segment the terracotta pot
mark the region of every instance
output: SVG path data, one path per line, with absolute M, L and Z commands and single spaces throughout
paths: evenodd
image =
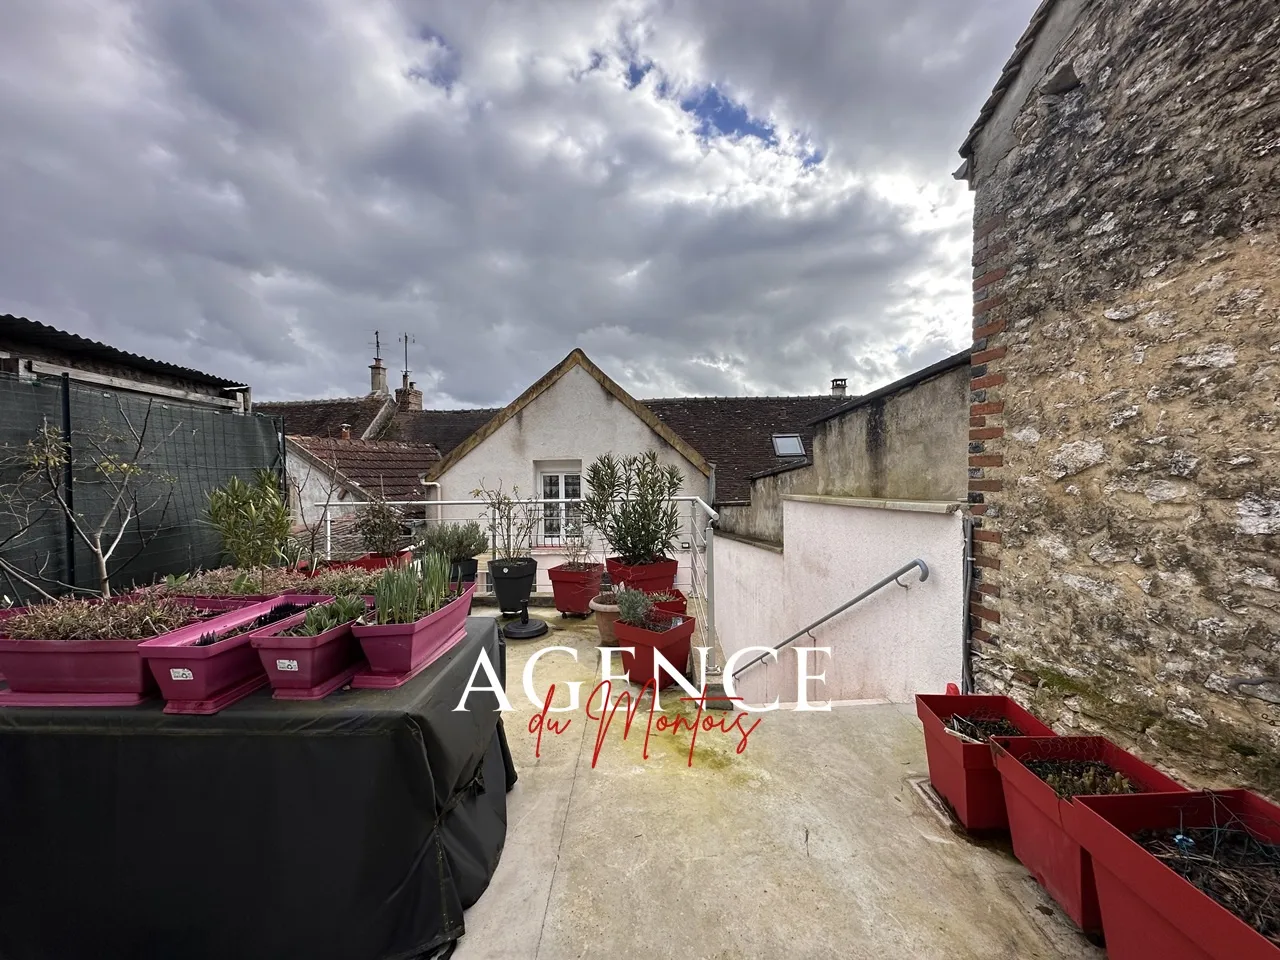
M 615 631 L 615 623 L 619 615 L 619 607 L 615 604 L 609 604 L 601 601 L 601 597 L 597 596 L 589 601 L 590 610 L 594 612 L 596 616 L 595 620 L 602 646 L 618 646 Z
M 569 569 L 566 563 L 548 569 L 548 575 L 551 581 L 556 609 L 563 614 L 587 615 L 591 609 L 590 604 L 593 597 L 598 593 L 604 566 L 600 564 L 591 564 L 585 569 Z
M 672 558 L 646 564 L 631 565 L 623 564 L 620 557 L 606 558 L 606 565 L 611 581 L 615 587 L 623 585 L 649 593 L 661 592 L 672 588 L 678 571 L 678 562 Z
M 634 626 L 618 621 L 614 625 L 618 647 L 635 647 L 635 653 L 622 652 L 623 667 L 632 683 L 642 685 L 651 680 L 657 680 L 655 650 L 668 660 L 675 668 L 683 673 L 686 669 L 691 649 L 691 638 L 697 621 L 687 617 L 669 629 L 661 632 Z M 663 680 L 657 684 L 659 690 L 675 684 L 675 679 L 665 675 Z

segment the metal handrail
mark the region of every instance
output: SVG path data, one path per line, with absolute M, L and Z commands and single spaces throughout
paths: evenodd
M 899 578 L 914 569 L 920 568 L 920 582 L 926 581 L 929 576 L 929 568 L 922 559 L 917 558 L 889 575 L 874 585 L 776 645 L 769 651 L 762 654 L 735 670 L 733 674 L 734 681 L 747 669 L 803 636 L 891 583 L 897 582 L 899 586 L 906 588 L 907 584 L 902 584 Z

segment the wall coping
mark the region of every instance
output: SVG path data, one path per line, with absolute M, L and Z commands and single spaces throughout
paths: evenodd
M 880 509 L 938 514 L 952 514 L 965 505 L 958 501 L 918 501 L 870 498 L 844 497 L 798 494 L 782 494 L 782 500 L 835 506 Z
M 715 539 L 727 539 L 750 546 L 770 551 L 780 555 L 785 552 L 782 544 L 776 543 L 722 530 L 716 527 L 714 535 Z

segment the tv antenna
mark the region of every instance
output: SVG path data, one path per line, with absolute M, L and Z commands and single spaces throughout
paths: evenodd
M 410 344 L 416 344 L 416 338 L 411 335 L 406 331 L 398 338 L 404 347 L 404 366 L 402 371 L 405 382 L 407 383 L 410 372 L 408 365 L 408 354 Z
M 375 330 L 375 339 L 373 344 L 375 347 L 375 360 L 380 362 L 381 358 L 380 335 L 379 331 Z

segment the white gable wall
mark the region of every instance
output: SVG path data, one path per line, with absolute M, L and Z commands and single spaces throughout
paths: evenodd
M 697 496 L 708 501 L 709 481 L 698 469 L 602 387 L 586 370 L 574 365 L 563 376 L 440 477 L 440 500 L 470 500 L 471 491 L 482 485 L 493 488 L 500 480 L 508 493 L 515 485 L 523 496 L 542 496 L 536 480 L 535 463 L 545 461 L 579 461 L 584 472 L 595 458 L 609 451 L 619 456 L 655 451 L 661 463 L 677 466 L 684 478 L 681 496 Z M 563 560 L 554 550 L 534 550 L 539 562 L 538 591 L 550 591 L 545 569 Z M 441 508 L 446 519 L 475 519 L 478 511 L 464 507 Z M 688 558 L 682 552 L 680 583 L 688 583 Z M 597 543 L 595 549 L 598 555 L 603 548 Z

